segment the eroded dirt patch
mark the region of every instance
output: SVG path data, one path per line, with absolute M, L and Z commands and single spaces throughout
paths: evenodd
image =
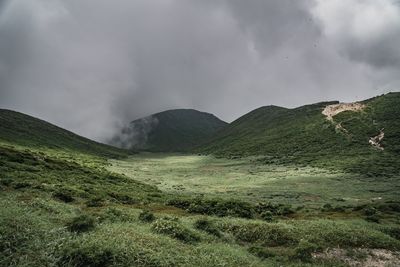
M 400 256 L 399 252 L 395 252 L 387 250 L 381 249 L 357 249 L 347 250 L 335 248 L 333 249 L 329 249 L 321 253 L 316 253 L 312 256 L 315 258 L 334 260 L 338 260 L 350 266 L 359 267 L 377 267 L 400 266 Z
M 373 146 L 381 150 L 384 150 L 383 145 L 382 147 L 381 141 L 383 140 L 384 136 L 384 129 L 381 129 L 379 134 L 376 136 L 372 137 L 369 139 L 369 143 Z
M 326 106 L 324 110 L 323 109 L 322 114 L 326 116 L 328 120 L 333 121 L 333 117 L 338 114 L 345 111 L 355 111 L 355 112 L 363 110 L 365 107 L 365 105 L 360 103 L 354 102 L 356 103 L 342 103 L 330 105 Z

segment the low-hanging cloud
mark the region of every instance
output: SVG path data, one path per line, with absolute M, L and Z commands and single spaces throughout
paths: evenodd
M 332 1 L 312 0 L 203 0 L 154 0 L 20 0 L 0 1 L 0 107 L 14 109 L 40 117 L 83 135 L 100 141 L 109 139 L 119 127 L 137 118 L 170 108 L 193 108 L 211 112 L 229 121 L 259 106 L 270 104 L 282 105 L 290 107 L 328 99 L 351 101 L 398 89 L 400 84 L 400 8 L 398 2 L 390 0 L 336 0 Z

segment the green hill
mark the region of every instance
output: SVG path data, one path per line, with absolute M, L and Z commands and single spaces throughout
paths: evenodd
M 323 166 L 339 166 L 352 171 L 375 172 L 374 175 L 380 174 L 382 170 L 392 173 L 395 168 L 392 161 L 399 161 L 400 149 L 400 93 L 391 93 L 359 102 L 360 110 L 351 110 L 354 104 L 348 104 L 349 110 L 338 113 L 330 119 L 322 113 L 326 107 L 332 105 L 333 110 L 337 108 L 343 108 L 336 102 L 324 102 L 292 109 L 270 106 L 259 108 L 245 115 L 232 123 L 201 147 L 199 151 L 225 157 L 237 157 L 257 155 L 265 156 L 264 161 L 281 163 L 290 162 Z M 377 146 L 370 145 L 369 140 L 374 137 L 378 140 L 380 134 L 384 135 L 382 139 Z
M 196 145 L 203 142 L 227 125 L 226 123 L 211 114 L 191 109 L 177 109 L 162 112 L 143 118 L 133 121 L 118 135 L 113 138 L 110 143 L 117 146 L 136 150 L 174 152 L 188 151 Z
M 93 141 L 75 134 L 71 132 L 39 119 L 15 111 L 0 109 L 0 141 L 15 145 L 18 145 L 31 148 L 48 148 L 53 149 L 68 150 L 72 152 L 77 152 L 99 156 L 110 157 L 118 157 L 127 155 L 127 151 Z

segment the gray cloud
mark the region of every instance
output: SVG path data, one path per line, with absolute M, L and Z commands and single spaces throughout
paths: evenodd
M 330 99 L 353 101 L 399 88 L 400 7 L 392 0 L 341 0 L 333 1 L 311 0 L 282 0 L 278 1 L 246 0 L 165 0 L 161 1 L 135 0 L 15 0 L 0 2 L 0 107 L 15 109 L 35 115 L 86 136 L 105 141 L 120 127 L 131 120 L 170 108 L 194 108 L 214 113 L 224 119 L 229 121 L 259 106 L 273 104 L 291 107 L 313 102 Z

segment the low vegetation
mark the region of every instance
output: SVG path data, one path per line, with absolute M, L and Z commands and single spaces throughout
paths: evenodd
M 373 153 L 353 149 L 345 164 L 337 158 L 343 154 L 319 158 L 319 152 L 305 153 L 303 157 L 298 153 L 286 154 L 285 148 L 277 147 L 283 154 L 277 156 L 263 155 L 228 159 L 202 155 L 162 154 L 143 153 L 131 155 L 127 152 L 88 142 L 54 127 L 61 144 L 55 139 L 46 141 L 37 136 L 45 133 L 41 127 L 53 127 L 41 121 L 26 122 L 35 129 L 30 137 L 23 126 L 9 124 L 14 121 L 25 122 L 29 117 L 0 111 L 0 116 L 12 116 L 7 125 L 25 133 L 19 135 L 9 130 L 0 133 L 0 266 L 239 266 L 335 266 L 362 265 L 369 261 L 396 266 L 400 263 L 400 201 L 399 197 L 400 177 L 394 164 L 398 159 L 397 154 L 396 132 L 386 124 L 388 139 L 382 142 L 385 150 L 378 159 Z M 365 113 L 360 117 L 364 122 L 388 113 L 382 108 L 396 97 L 391 96 L 369 100 Z M 368 129 L 355 124 L 354 114 L 344 112 L 333 117 L 358 136 L 370 134 Z M 277 108 L 268 108 L 275 116 L 287 111 Z M 330 122 L 325 121 L 318 125 L 331 132 Z M 316 112 L 315 106 L 307 106 L 309 116 Z M 390 120 L 398 127 L 396 112 Z M 360 144 L 364 141 L 355 136 L 351 141 Z M 254 121 L 266 118 L 250 114 Z M 374 110 L 371 114 L 367 108 L 371 102 Z M 226 151 L 222 156 L 238 156 Z M 235 144 L 231 149 L 245 149 Z M 313 115 L 306 120 L 315 120 Z

